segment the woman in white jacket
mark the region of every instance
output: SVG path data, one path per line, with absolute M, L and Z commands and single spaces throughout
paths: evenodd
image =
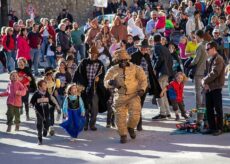
M 135 24 L 134 19 L 132 18 L 130 18 L 128 22 L 128 24 L 127 28 L 128 34 L 131 34 L 133 36 L 139 36 L 139 37 L 142 41 L 145 37 L 145 36 L 142 29 L 136 25 Z

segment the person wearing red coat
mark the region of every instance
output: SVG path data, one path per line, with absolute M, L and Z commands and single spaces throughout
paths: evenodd
M 19 59 L 20 57 L 24 57 L 27 61 L 29 65 L 29 66 L 31 70 L 32 64 L 30 52 L 30 48 L 27 37 L 27 29 L 25 28 L 21 28 L 18 36 L 17 37 L 17 52 L 16 59 Z
M 3 36 L 2 41 L 3 46 L 4 50 L 6 53 L 6 63 L 8 71 L 9 72 L 13 71 L 14 69 L 14 63 L 10 61 L 12 61 L 12 59 L 15 47 L 15 42 L 12 35 L 13 35 L 13 28 L 9 27 L 7 29 L 6 27 L 6 32 L 7 34 Z

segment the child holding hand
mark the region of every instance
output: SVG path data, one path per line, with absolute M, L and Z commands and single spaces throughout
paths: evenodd
M 176 117 L 176 121 L 180 120 L 179 114 L 178 112 L 178 108 L 179 108 L 181 112 L 181 116 L 186 119 L 189 117 L 186 115 L 185 106 L 183 101 L 184 85 L 185 80 L 186 82 L 186 78 L 184 74 L 185 73 L 179 72 L 175 75 L 175 80 L 171 81 L 169 85 L 167 87 L 163 88 L 161 93 L 160 96 L 163 97 L 166 91 L 168 91 L 170 102 L 171 100 L 172 107 L 175 113 Z

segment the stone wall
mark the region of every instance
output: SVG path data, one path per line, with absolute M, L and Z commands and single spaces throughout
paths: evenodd
M 74 18 L 74 20 L 76 20 L 82 24 L 88 19 L 86 18 L 92 17 L 93 10 L 94 8 L 93 6 L 94 0 L 9 0 L 9 8 L 10 8 L 16 11 L 18 17 L 24 19 L 30 18 L 26 12 L 26 9 L 29 4 L 32 4 L 35 9 L 37 15 L 41 17 L 53 18 L 57 18 L 58 14 L 62 11 L 63 8 L 67 8 Z M 128 0 L 128 4 L 129 3 L 133 0 Z

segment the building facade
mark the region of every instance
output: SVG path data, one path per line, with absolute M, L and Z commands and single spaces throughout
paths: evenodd
M 34 8 L 35 14 L 38 17 L 54 18 L 56 19 L 60 12 L 65 8 L 73 15 L 74 19 L 75 20 L 82 24 L 88 19 L 86 18 L 92 18 L 94 9 L 93 3 L 94 5 L 94 0 L 10 0 L 8 1 L 9 9 L 9 10 L 13 10 L 16 11 L 16 15 L 20 18 L 25 19 L 30 18 L 29 12 L 30 13 Z M 128 3 L 132 2 L 132 0 L 127 0 Z

